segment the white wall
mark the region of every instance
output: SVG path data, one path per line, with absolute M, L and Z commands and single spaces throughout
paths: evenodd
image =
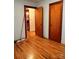
M 44 23 L 43 28 L 43 33 L 44 37 L 48 38 L 49 36 L 49 4 L 57 1 L 61 1 L 59 0 L 45 0 L 41 1 L 37 3 L 36 2 L 36 6 L 41 7 L 42 5 L 43 9 L 43 14 L 44 18 L 43 16 L 43 23 L 44 21 L 43 25 Z M 63 13 L 63 18 L 62 31 L 62 38 L 61 43 L 65 44 L 63 43 L 65 43 L 65 28 L 64 30 L 65 27 L 64 20 L 65 22 L 64 15 Z M 64 14 L 64 11 L 63 12 Z
M 63 0 L 63 15 L 62 26 L 62 38 L 61 43 L 65 44 L 65 4 Z
M 35 31 L 35 9 L 31 8 L 29 8 L 29 16 L 30 20 L 29 18 L 30 24 L 30 31 Z
M 14 0 L 14 40 L 20 39 L 20 37 L 22 25 L 23 20 L 24 16 L 24 5 L 30 5 L 34 6 L 32 2 L 28 2 L 24 0 Z M 22 30 L 24 31 L 22 31 L 23 35 L 22 33 L 22 38 L 26 37 L 25 36 L 25 34 L 24 30 L 25 32 L 24 28 L 24 26 Z
M 14 38 L 15 40 L 20 39 L 21 28 L 22 24 L 23 16 L 23 8 L 24 10 L 23 5 L 24 4 L 23 1 L 19 0 L 15 0 L 14 3 Z
M 36 6 L 34 2 L 28 2 L 28 0 L 22 0 L 24 3 L 24 5 L 32 6 Z

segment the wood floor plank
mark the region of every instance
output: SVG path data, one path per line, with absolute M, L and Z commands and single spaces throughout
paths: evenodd
M 66 59 L 64 58 L 65 56 L 64 57 L 65 51 L 64 53 L 65 48 L 64 50 L 65 46 L 64 45 L 50 40 L 48 39 L 41 38 L 37 36 L 32 32 L 28 32 L 28 38 L 23 41 L 16 43 L 15 42 L 14 49 L 14 59 Z M 33 35 L 32 36 L 32 34 L 33 34 Z

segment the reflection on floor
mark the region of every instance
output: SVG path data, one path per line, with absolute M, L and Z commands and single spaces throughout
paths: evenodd
M 14 47 L 14 59 L 64 59 L 64 52 L 65 54 L 64 49 L 64 45 L 50 40 L 38 37 L 39 36 L 36 36 L 34 32 L 28 32 L 28 38 L 21 42 L 15 44 Z

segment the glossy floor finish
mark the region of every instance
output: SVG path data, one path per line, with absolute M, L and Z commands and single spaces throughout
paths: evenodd
M 64 45 L 50 40 L 41 38 L 35 35 L 36 34 L 32 32 L 28 32 L 28 38 L 22 41 L 15 44 L 14 45 L 14 59 L 65 59 L 64 56 L 64 52 L 65 54 L 64 49 Z

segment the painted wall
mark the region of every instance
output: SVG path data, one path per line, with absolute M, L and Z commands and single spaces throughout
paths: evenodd
M 30 31 L 35 31 L 35 9 L 31 8 L 29 8 L 29 12 L 30 24 Z
M 57 1 L 61 1 L 59 0 L 43 0 L 41 1 L 37 3 L 36 2 L 36 6 L 41 7 L 43 7 L 43 23 L 44 21 L 43 26 L 43 33 L 44 37 L 48 38 L 49 36 L 49 4 Z M 62 38 L 61 43 L 63 43 L 64 45 L 65 41 L 65 28 L 64 30 L 65 26 L 65 23 L 64 25 L 65 21 L 64 16 L 64 10 L 63 12 L 63 18 L 62 31 Z
M 14 40 L 16 40 L 20 39 L 20 37 L 24 38 L 25 37 L 25 33 L 24 30 L 25 32 L 24 27 L 25 29 L 24 24 L 22 29 L 22 24 L 24 16 L 24 5 L 30 5 L 34 6 L 32 2 L 28 2 L 24 0 L 14 0 Z M 22 34 L 21 36 L 21 32 L 22 30 Z
M 62 41 L 61 41 L 64 45 L 65 43 L 65 4 L 63 0 L 63 15 L 62 26 Z
M 23 17 L 23 8 L 24 10 L 23 5 L 24 4 L 23 1 L 19 0 L 15 0 L 14 3 L 14 38 L 15 40 L 20 39 L 21 30 Z

